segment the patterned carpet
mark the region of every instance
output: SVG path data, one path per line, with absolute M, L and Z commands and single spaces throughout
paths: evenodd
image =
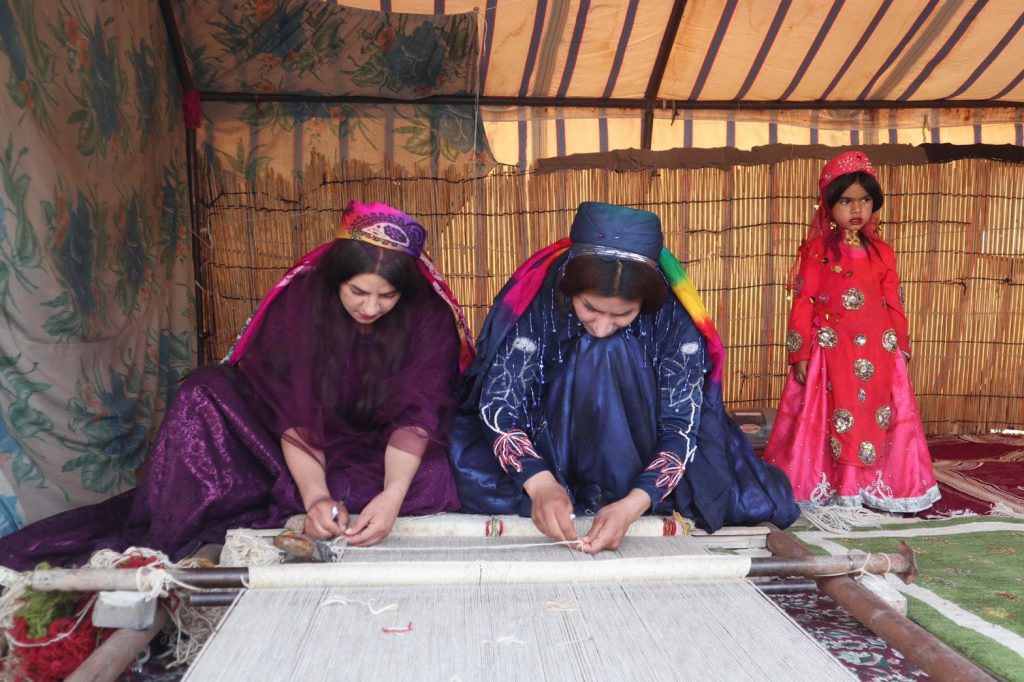
M 929 447 L 942 498 L 934 507 L 919 515 L 923 516 L 967 510 L 982 514 L 988 513 L 994 505 L 1003 505 L 1018 514 L 1024 515 L 1024 436 L 991 435 L 954 435 L 929 438 Z
M 774 594 L 769 597 L 861 680 L 876 682 L 895 682 L 907 680 L 926 680 L 931 679 L 908 661 L 901 654 L 871 632 L 823 592 L 818 590 L 788 594 Z

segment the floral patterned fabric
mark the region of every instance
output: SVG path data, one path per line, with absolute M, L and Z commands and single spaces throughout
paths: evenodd
M 129 3 L 106 0 L 65 0 L 59 3 L 0 0 L 0 207 L 0 518 L 0 534 L 63 510 L 104 499 L 133 485 L 151 434 L 180 375 L 194 363 L 188 202 L 179 87 L 157 3 Z
M 476 13 L 425 15 L 355 9 L 320 0 L 183 0 L 174 4 L 189 67 L 197 89 L 208 94 L 202 108 L 206 124 L 200 134 L 204 155 L 215 177 L 232 173 L 250 181 L 267 170 L 300 179 L 315 154 L 332 161 L 356 160 L 373 165 L 394 164 L 432 174 L 444 173 L 450 166 L 469 164 L 471 174 L 484 175 L 493 164 L 478 107 L 418 104 L 334 104 L 323 102 L 223 103 L 209 97 L 209 93 L 281 94 L 412 99 L 442 95 L 465 95 L 477 92 L 478 29 Z
M 190 71 L 198 89 L 209 92 L 250 92 L 335 95 L 387 96 L 406 99 L 437 95 L 467 94 L 475 92 L 478 48 L 476 14 L 419 15 L 356 9 L 318 0 L 180 0 L 174 4 Z
M 472 175 L 484 175 L 493 165 L 480 119 L 472 107 L 446 105 L 289 103 L 280 102 L 251 104 L 214 102 L 202 104 L 206 123 L 199 133 L 199 144 L 210 173 L 218 179 L 230 174 L 250 183 L 270 171 L 300 181 L 316 155 L 333 162 L 357 161 L 376 166 L 392 163 L 430 175 L 441 175 L 455 165 Z

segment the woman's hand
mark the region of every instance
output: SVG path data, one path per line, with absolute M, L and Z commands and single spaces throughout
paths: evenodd
M 404 497 L 403 492 L 390 489 L 384 489 L 365 506 L 358 516 L 354 524 L 345 531 L 345 537 L 348 543 L 355 546 L 367 546 L 374 545 L 384 540 L 390 533 L 398 516 Z
M 794 378 L 799 384 L 803 385 L 806 383 L 809 361 L 804 360 L 793 363 L 792 370 Z
M 600 509 L 587 535 L 579 537 L 583 552 L 594 554 L 606 549 L 617 550 L 629 526 L 647 510 L 651 503 L 649 495 L 638 489 L 633 489 L 626 497 Z
M 539 531 L 554 541 L 571 541 L 577 539 L 572 519 L 573 507 L 566 491 L 550 472 L 544 471 L 533 476 L 526 481 L 524 488 L 532 501 L 532 519 Z
M 323 540 L 334 538 L 344 533 L 349 521 L 349 514 L 342 503 L 329 497 L 321 497 L 312 503 L 307 510 L 302 533 L 316 539 Z M 337 519 L 333 518 L 335 508 L 337 512 Z

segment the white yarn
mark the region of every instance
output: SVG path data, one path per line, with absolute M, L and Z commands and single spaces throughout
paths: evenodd
M 21 573 L 13 570 L 6 567 L 0 566 L 0 586 L 6 588 L 18 582 L 23 581 L 23 577 Z
M 255 588 L 320 587 L 443 585 L 531 584 L 547 582 L 564 582 L 568 576 L 574 582 L 619 582 L 630 579 L 657 580 L 708 580 L 745 577 L 749 572 L 752 560 L 748 557 L 725 555 L 692 556 L 677 555 L 583 561 L 421 561 L 411 571 L 408 562 L 301 564 L 270 566 L 254 566 L 249 569 L 249 584 Z
M 532 543 L 495 544 L 464 546 L 430 547 L 397 547 L 377 546 L 359 547 L 347 545 L 348 551 L 361 552 L 429 552 L 436 553 L 440 551 L 449 552 L 474 551 L 482 551 L 486 552 L 493 551 L 518 550 L 518 549 L 565 545 L 563 546 L 578 547 L 583 543 L 578 540 L 567 540 L 565 541 L 556 541 Z
M 489 644 L 513 644 L 526 645 L 525 642 L 511 635 L 498 637 L 494 640 L 485 639 L 480 641 L 480 644 L 484 645 Z
M 182 665 L 188 666 L 192 664 L 216 629 L 223 607 L 194 607 L 183 601 L 176 611 L 167 610 L 175 631 L 174 646 L 158 656 L 166 668 L 172 668 Z M 216 617 L 210 616 L 216 611 Z
M 574 600 L 565 599 L 563 600 L 547 600 L 544 605 L 545 610 L 553 612 L 578 612 L 580 609 L 579 603 Z
M 932 513 L 927 515 L 926 518 L 930 520 L 941 520 L 955 518 L 961 518 L 976 517 L 980 515 L 970 509 L 959 509 Z
M 27 589 L 25 577 L 20 574 L 18 580 L 10 582 L 0 598 L 0 627 L 6 631 L 12 627 L 14 619 L 23 606 L 23 602 L 22 598 Z
M 1020 519 L 1024 519 L 1024 512 L 1019 511 L 1009 506 L 1006 502 L 1001 501 L 993 504 L 991 508 L 990 515 L 1000 516 Z
M 283 563 L 286 553 L 273 545 L 273 538 L 282 533 L 281 529 L 263 530 L 240 529 L 232 529 L 227 532 L 220 558 L 219 565 L 223 567 L 239 567 L 272 565 Z M 330 548 L 335 560 L 340 559 L 348 546 L 344 536 L 323 542 Z
M 366 606 L 369 611 L 372 615 L 378 615 L 385 612 L 397 610 L 398 604 L 391 604 L 380 607 L 374 607 L 376 599 L 371 599 L 367 601 L 362 601 L 343 598 L 345 597 L 333 597 L 321 602 L 320 607 L 331 605 L 345 605 L 356 604 Z
M 801 503 L 800 507 L 803 518 L 816 527 L 823 531 L 841 534 L 849 532 L 855 527 L 878 527 L 893 519 L 887 515 L 877 513 L 862 507 L 844 507 L 836 505 L 822 505 L 811 503 Z
M 227 532 L 220 557 L 219 565 L 226 567 L 237 567 L 280 563 L 283 559 L 284 553 L 272 545 L 266 536 L 244 529 L 235 529 Z

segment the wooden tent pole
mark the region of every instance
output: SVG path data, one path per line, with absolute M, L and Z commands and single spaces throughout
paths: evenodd
M 204 307 L 204 289 L 209 290 L 205 281 L 200 235 L 198 224 L 198 195 L 197 142 L 196 129 L 185 126 L 186 169 L 191 235 L 195 308 L 197 367 L 206 364 L 207 343 L 209 336 L 206 326 Z M 197 89 L 190 72 L 183 45 L 183 40 L 169 0 L 159 0 L 160 9 L 167 33 L 172 54 L 183 93 Z
M 651 74 L 644 95 L 645 104 L 641 130 L 641 149 L 652 149 L 654 113 L 654 106 L 675 41 L 684 12 L 687 0 L 674 0 L 674 2 Z
M 990 675 L 928 632 L 902 615 L 877 596 L 849 577 L 844 575 L 816 578 L 817 585 L 866 627 L 890 644 L 918 667 L 938 682 L 950 681 L 993 680 Z M 768 549 L 783 560 L 808 559 L 815 556 L 772 524 L 764 523 L 770 530 L 767 540 Z

